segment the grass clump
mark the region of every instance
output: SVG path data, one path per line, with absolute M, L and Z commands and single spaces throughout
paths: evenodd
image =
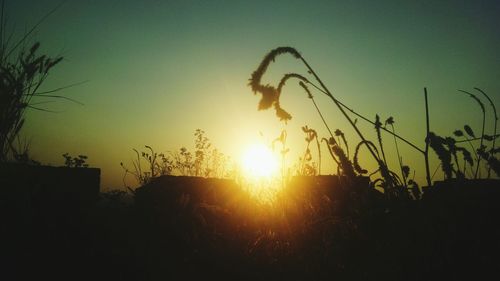
M 148 184 L 153 179 L 160 176 L 169 175 L 223 178 L 229 174 L 228 168 L 230 159 L 216 148 L 213 147 L 208 137 L 205 136 L 205 130 L 197 129 L 194 134 L 195 151 L 193 153 L 185 147 L 181 147 L 178 151 L 163 153 L 158 153 L 150 146 L 145 145 L 145 151 L 140 151 L 133 149 L 136 158 L 132 160 L 132 168 L 128 168 L 122 161 L 120 164 L 124 171 L 123 181 L 128 190 L 133 190 L 126 182 L 127 175 L 132 175 L 136 182 L 141 186 Z
M 24 116 L 28 109 L 48 112 L 52 112 L 40 106 L 45 104 L 49 101 L 37 101 L 34 99 L 64 99 L 79 103 L 76 101 L 66 97 L 54 94 L 54 93 L 67 87 L 46 91 L 41 91 L 42 86 L 48 77 L 51 70 L 55 67 L 63 60 L 63 56 L 49 56 L 45 54 L 40 54 L 41 42 L 36 42 L 32 43 L 32 35 L 40 24 L 60 7 L 58 6 L 44 16 L 43 18 L 16 41 L 11 41 L 13 37 L 13 32 L 9 37 L 5 37 L 6 31 L 6 20 L 4 14 L 4 7 L 2 2 L 0 14 L 0 133 L 0 161 L 6 161 L 13 157 L 16 153 L 15 145 L 14 143 L 20 132 L 25 122 Z

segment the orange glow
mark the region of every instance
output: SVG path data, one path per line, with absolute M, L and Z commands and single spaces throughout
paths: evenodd
M 244 181 L 243 187 L 254 197 L 259 201 L 268 203 L 272 202 L 277 192 L 281 187 L 279 171 L 279 162 L 276 156 L 268 147 L 263 144 L 254 144 L 246 150 L 241 159 Z
M 253 179 L 269 178 L 277 175 L 278 170 L 278 161 L 271 150 L 263 144 L 257 144 L 252 146 L 247 150 L 243 156 L 242 160 L 242 164 L 244 169 L 245 177 L 249 177 Z

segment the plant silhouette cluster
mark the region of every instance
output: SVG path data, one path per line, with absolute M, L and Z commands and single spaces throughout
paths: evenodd
M 0 160 L 6 160 L 7 156 L 12 150 L 13 144 L 24 123 L 24 114 L 27 108 L 38 110 L 44 110 L 32 102 L 33 97 L 55 97 L 51 95 L 44 94 L 38 91 L 40 87 L 48 76 L 50 70 L 58 64 L 62 59 L 62 57 L 51 58 L 37 53 L 41 43 L 35 42 L 29 49 L 20 51 L 17 57 L 14 59 L 8 56 L 11 51 L 4 43 L 0 45 L 0 145 L 1 151 L 0 156 Z
M 71 156 L 69 153 L 65 153 L 61 156 L 63 156 L 65 160 L 65 167 L 72 168 L 86 168 L 89 166 L 86 162 L 88 158 L 86 155 L 79 155 L 76 157 Z
M 467 91 L 459 90 L 470 97 L 479 105 L 482 115 L 482 124 L 481 135 L 477 136 L 472 128 L 467 124 L 463 126 L 463 130 L 458 129 L 453 132 L 453 137 L 442 137 L 431 132 L 429 135 L 430 144 L 432 148 L 438 156 L 440 161 L 440 166 L 444 174 L 445 179 L 450 179 L 454 178 L 461 179 L 467 178 L 476 179 L 480 178 L 481 163 L 486 162 L 487 173 L 485 177 L 490 178 L 492 170 L 500 178 L 500 170 L 499 161 L 496 155 L 500 151 L 496 146 L 496 140 L 499 136 L 497 133 L 497 126 L 498 118 L 496 108 L 490 97 L 485 92 L 478 88 L 473 88 L 480 93 L 489 101 L 493 111 L 494 119 L 494 125 L 493 134 L 489 135 L 485 133 L 486 114 L 486 108 L 479 96 Z M 461 143 L 468 143 L 470 150 L 460 145 Z M 476 147 L 472 142 L 480 140 L 479 147 Z
M 280 100 L 284 87 L 290 79 L 299 79 L 299 84 L 312 102 L 330 136 L 326 138 L 321 138 L 321 142 L 325 142 L 329 153 L 337 166 L 337 173 L 351 179 L 369 173 L 361 167 L 358 156 L 361 147 L 365 147 L 380 167 L 372 174 L 379 173 L 380 177 L 373 182 L 373 186 L 378 186 L 382 188 L 389 198 L 407 197 L 419 197 L 415 194 L 411 191 L 419 188 L 414 180 L 409 178 L 409 167 L 403 164 L 402 158 L 399 153 L 398 140 L 403 141 L 424 154 L 422 149 L 396 134 L 394 126 L 394 119 L 390 116 L 383 125 L 378 114 L 374 122 L 358 113 L 335 98 L 300 53 L 292 47 L 279 47 L 268 53 L 251 76 L 249 85 L 255 94 L 262 94 L 257 109 L 262 110 L 274 107 L 277 118 L 286 122 L 293 116 L 281 107 Z M 361 140 L 357 145 L 352 160 L 350 158 L 350 151 L 348 143 L 343 132 L 339 128 L 332 132 L 312 94 L 309 85 L 331 99 L 351 125 Z M 262 83 L 262 78 L 270 65 L 279 56 L 286 53 L 290 54 L 296 59 L 300 60 L 306 67 L 308 71 L 319 84 L 318 86 L 310 79 L 298 73 L 285 73 L 276 87 Z M 298 173 L 304 175 L 314 175 L 321 172 L 321 156 L 318 158 L 318 171 L 309 163 L 312 158 L 309 145 L 315 139 L 318 146 L 318 151 L 320 155 L 320 141 L 315 131 L 306 126 L 302 129 L 307 135 L 306 139 L 307 145 L 304 155 L 299 160 L 300 164 Z M 401 176 L 389 169 L 382 140 L 382 130 L 394 136 Z M 357 125 L 357 119 L 352 119 L 346 112 L 350 112 L 363 120 L 373 124 L 377 135 L 378 147 L 366 138 Z
M 181 147 L 178 151 L 163 153 L 157 153 L 151 146 L 145 146 L 146 150 L 140 152 L 135 149 L 133 149 L 137 157 L 132 161 L 133 169 L 127 168 L 123 162 L 119 163 L 125 172 L 123 179 L 125 185 L 129 190 L 133 190 L 126 184 L 125 179 L 128 174 L 132 175 L 136 180 L 139 185 L 144 185 L 149 183 L 154 178 L 165 175 L 193 176 L 200 177 L 212 177 L 221 178 L 227 176 L 228 172 L 229 158 L 217 149 L 213 147 L 210 141 L 205 135 L 205 130 L 197 129 L 194 134 L 195 149 L 194 153 L 190 152 L 186 147 Z
M 15 143 L 23 126 L 25 121 L 24 116 L 27 109 L 51 112 L 41 106 L 55 99 L 65 99 L 76 103 L 80 103 L 72 99 L 63 96 L 57 95 L 55 93 L 68 87 L 63 87 L 47 91 L 42 91 L 41 88 L 52 69 L 56 66 L 63 60 L 63 56 L 56 56 L 52 57 L 45 54 L 40 54 L 40 42 L 36 42 L 32 43 L 32 35 L 40 24 L 60 6 L 54 9 L 45 16 L 22 36 L 17 41 L 13 41 L 13 33 L 9 36 L 5 36 L 7 32 L 6 27 L 6 17 L 4 14 L 4 2 L 2 1 L 0 13 L 0 161 L 6 161 L 10 158 L 15 158 L 23 153 L 16 150 Z
M 458 144 L 462 142 L 450 137 L 440 137 L 429 131 L 426 137 L 426 149 L 424 150 L 397 134 L 395 129 L 393 117 L 387 118 L 383 124 L 378 113 L 373 121 L 358 113 L 334 97 L 304 58 L 296 49 L 289 47 L 279 47 L 269 52 L 264 58 L 251 76 L 249 85 L 255 94 L 262 94 L 258 106 L 259 110 L 274 108 L 279 119 L 286 122 L 292 118 L 291 114 L 282 108 L 280 101 L 280 97 L 287 82 L 292 79 L 299 79 L 299 84 L 312 102 L 330 136 L 320 140 L 325 143 L 332 158 L 337 165 L 337 174 L 345 176 L 350 179 L 364 175 L 380 175 L 371 184 L 375 187 L 380 187 L 384 192 L 387 198 L 421 198 L 421 192 L 419 186 L 410 175 L 410 167 L 405 164 L 400 153 L 398 142 L 403 142 L 424 155 L 428 167 L 428 146 L 434 150 L 441 162 L 441 167 L 445 175 L 445 179 L 456 178 L 460 179 L 471 178 L 478 179 L 482 160 L 487 163 L 487 178 L 492 170 L 499 176 L 499 161 L 495 154 L 499 152 L 495 145 L 495 141 L 498 136 L 496 132 L 498 118 L 494 104 L 488 95 L 479 88 L 473 88 L 488 100 L 494 112 L 494 130 L 493 135 L 485 134 L 486 107 L 476 94 L 460 90 L 476 101 L 480 106 L 483 117 L 483 123 L 480 137 L 476 138 L 469 125 L 464 126 L 465 134 L 459 130 L 454 133 L 458 137 L 464 137 L 473 150 L 473 153 Z M 338 129 L 332 132 L 310 90 L 310 86 L 331 99 L 344 116 L 361 139 L 356 146 L 351 161 L 348 143 L 343 132 Z M 308 78 L 298 73 L 285 73 L 276 87 L 269 84 L 263 84 L 262 79 L 267 70 L 277 57 L 287 53 L 302 62 L 313 79 Z M 299 160 L 300 164 L 297 173 L 303 175 L 315 175 L 321 173 L 321 155 L 318 160 L 318 169 L 311 165 L 312 156 L 309 145 L 314 139 L 319 145 L 319 138 L 315 131 L 306 126 L 302 129 L 307 134 L 306 141 L 307 145 L 304 154 Z M 382 131 L 393 136 L 398 163 L 398 174 L 389 168 L 383 141 Z M 352 119 L 347 112 L 373 125 L 377 136 L 377 145 L 366 138 L 357 125 L 357 119 Z M 370 173 L 362 167 L 358 157 L 362 147 L 366 148 L 378 165 L 378 169 Z M 479 148 L 474 148 L 472 141 L 480 140 Z M 432 181 L 427 167 L 427 177 L 429 186 Z M 484 142 L 491 142 L 491 146 L 487 147 Z M 311 81 L 317 80 L 318 85 Z M 317 152 L 320 153 L 320 145 Z

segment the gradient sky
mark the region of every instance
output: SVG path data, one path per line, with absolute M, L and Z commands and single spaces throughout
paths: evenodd
M 336 97 L 371 119 L 379 112 L 383 120 L 392 115 L 395 119 L 397 132 L 424 147 L 425 124 L 423 88 L 428 87 L 431 118 L 431 130 L 445 136 L 468 123 L 479 133 L 481 122 L 480 109 L 474 101 L 456 90 L 479 87 L 486 91 L 500 109 L 500 1 L 185 1 L 69 0 L 40 26 L 35 36 L 42 44 L 42 51 L 51 55 L 63 55 L 66 59 L 53 70 L 44 88 L 51 89 L 84 81 L 88 83 L 59 92 L 81 102 L 84 106 L 62 101 L 47 105 L 47 109 L 56 110 L 61 113 L 29 112 L 23 134 L 31 139 L 31 155 L 40 162 L 63 165 L 63 153 L 88 155 L 90 166 L 102 168 L 102 189 L 121 187 L 123 173 L 119 162 L 129 163 L 134 155 L 132 149 L 150 145 L 160 151 L 175 150 L 184 145 L 192 149 L 194 129 L 204 129 L 214 145 L 237 160 L 246 146 L 259 141 L 269 142 L 279 135 L 281 128 L 287 128 L 291 152 L 288 161 L 293 162 L 306 147 L 300 127 L 307 124 L 318 130 L 320 136 L 327 136 L 314 107 L 294 82 L 283 91 L 282 106 L 294 116 L 286 127 L 274 116 L 274 111 L 257 111 L 258 96 L 254 96 L 247 84 L 250 75 L 267 52 L 278 46 L 293 46 L 301 52 Z M 61 1 L 6 0 L 8 27 L 20 34 Z M 352 147 L 359 141 L 333 104 L 327 98 L 316 93 L 317 101 L 332 128 L 343 129 Z M 307 74 L 303 66 L 289 56 L 281 56 L 263 79 L 274 84 L 282 73 L 295 72 Z M 416 178 L 424 185 L 423 157 L 400 143 L 404 162 L 416 169 Z M 374 141 L 375 137 L 372 125 L 362 124 L 362 130 Z M 393 155 L 393 139 L 385 135 L 388 153 Z M 487 128 L 491 133 L 492 121 L 489 110 Z M 431 170 L 437 166 L 434 155 Z

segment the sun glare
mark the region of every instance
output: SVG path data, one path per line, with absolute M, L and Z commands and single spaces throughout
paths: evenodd
M 269 178 L 277 174 L 278 170 L 278 162 L 275 156 L 271 150 L 266 146 L 262 144 L 257 144 L 252 146 L 247 150 L 243 156 L 242 161 L 242 165 L 246 176 L 255 179 L 265 178 Z

